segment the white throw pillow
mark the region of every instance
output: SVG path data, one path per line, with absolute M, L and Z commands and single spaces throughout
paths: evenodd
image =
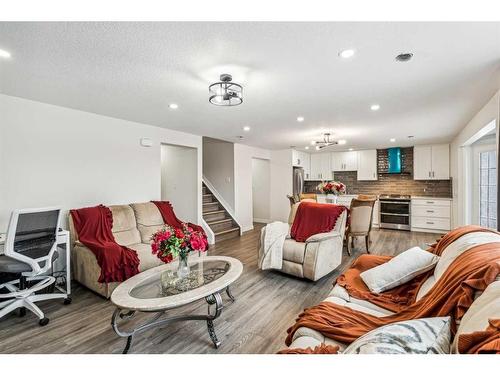
M 417 276 L 433 268 L 439 260 L 439 256 L 433 254 L 418 247 L 414 247 L 407 250 L 393 258 L 388 262 L 368 270 L 361 273 L 360 276 L 370 290 L 375 293 L 379 293 L 393 288 L 403 284 Z
M 343 352 L 343 354 L 449 354 L 451 337 L 449 317 L 435 317 L 404 321 L 386 325 L 378 328 L 362 336 L 350 344 Z

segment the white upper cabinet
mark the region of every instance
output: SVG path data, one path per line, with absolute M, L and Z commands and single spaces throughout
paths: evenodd
M 363 150 L 357 152 L 358 157 L 357 174 L 357 180 L 378 180 L 377 169 L 377 150 Z
M 343 170 L 343 164 L 342 153 L 340 152 L 332 152 L 331 155 L 331 165 L 332 169 L 334 172 Z
M 311 177 L 310 153 L 294 150 L 292 150 L 292 163 L 294 167 L 302 167 L 304 171 L 304 178 L 306 179 L 310 179 Z
M 311 154 L 310 159 L 311 168 L 310 171 L 310 179 L 315 180 L 321 180 L 321 154 Z
M 413 162 L 414 174 L 413 178 L 416 180 L 444 180 L 449 179 L 449 144 L 444 144 L 442 145 L 436 145 L 414 146 L 414 158 Z
M 321 179 L 324 180 L 331 180 L 332 178 L 331 158 L 331 154 L 329 153 L 322 153 L 321 156 Z
M 331 152 L 331 165 L 333 171 L 356 171 L 358 168 L 358 151 L 348 151 L 346 152 Z
M 432 145 L 432 178 L 438 180 L 446 180 L 450 178 L 449 153 L 449 147 L 448 143 L 443 145 Z
M 310 177 L 306 177 L 306 179 L 313 180 L 328 180 L 332 179 L 331 164 L 331 157 L 330 153 L 315 153 L 310 155 Z

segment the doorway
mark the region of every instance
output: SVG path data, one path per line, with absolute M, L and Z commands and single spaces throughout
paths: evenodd
M 494 229 L 497 229 L 497 167 L 498 161 L 497 138 L 496 121 L 492 121 L 486 125 L 475 134 L 466 142 L 462 145 L 464 186 L 464 224 L 473 224 Z
M 197 170 L 198 166 L 198 150 L 195 148 L 173 145 L 161 144 L 161 200 L 170 201 L 179 219 L 186 222 L 198 223 L 198 199 L 202 199 L 198 195 L 198 174 Z
M 493 229 L 497 229 L 497 160 L 496 137 L 495 133 L 482 138 L 471 146 L 472 148 L 473 163 L 472 167 L 473 175 L 473 187 L 472 191 L 473 195 L 472 204 L 472 223 Z
M 260 223 L 270 223 L 270 161 L 266 159 L 252 158 L 252 191 L 253 213 L 253 221 Z

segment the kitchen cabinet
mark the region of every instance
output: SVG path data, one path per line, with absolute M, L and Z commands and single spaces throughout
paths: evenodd
M 334 172 L 343 171 L 356 171 L 358 168 L 358 151 L 348 151 L 344 152 L 331 152 L 331 167 Z
M 310 177 L 311 173 L 310 168 L 310 153 L 294 150 L 292 150 L 292 163 L 294 167 L 302 167 L 304 170 L 304 177 L 306 180 L 311 178 Z
M 310 155 L 310 180 L 331 180 L 332 176 L 330 161 L 331 163 L 331 157 L 330 153 L 316 153 Z
M 440 145 L 436 145 L 414 146 L 414 156 L 413 165 L 414 169 L 413 178 L 416 180 L 445 180 L 450 178 L 449 173 L 449 144 L 444 144 Z
M 357 175 L 357 181 L 364 180 L 362 181 L 374 180 L 378 180 L 377 169 L 377 150 L 364 150 L 356 152 L 358 156 Z
M 450 178 L 449 168 L 449 147 L 448 143 L 443 145 L 432 145 L 432 175 L 433 179 L 440 180 L 446 180 Z
M 439 198 L 412 197 L 411 202 L 411 231 L 417 231 L 443 233 L 449 231 L 451 228 L 451 199 Z

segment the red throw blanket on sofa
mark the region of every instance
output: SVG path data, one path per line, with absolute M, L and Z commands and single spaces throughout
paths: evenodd
M 160 212 L 163 219 L 164 223 L 174 228 L 182 229 L 182 225 L 185 224 L 181 220 L 177 218 L 175 214 L 172 206 L 169 201 L 151 201 L 156 205 Z M 202 233 L 205 239 L 207 239 L 206 234 L 202 227 L 192 223 L 187 223 L 188 227 L 192 228 L 194 231 Z M 208 242 L 207 244 L 207 251 L 208 249 Z
M 330 204 L 326 204 L 311 202 L 302 202 L 298 207 L 296 215 L 291 228 L 291 237 L 298 242 L 304 242 L 311 236 L 315 234 L 330 232 L 334 227 L 339 216 L 347 209 L 345 206 Z
M 115 282 L 122 282 L 140 272 L 138 268 L 140 261 L 135 251 L 117 243 L 112 233 L 113 219 L 111 211 L 108 207 L 99 204 L 99 206 L 70 210 L 74 225 L 78 236 L 78 240 L 93 252 L 101 269 L 101 273 L 98 282 L 102 283 Z

